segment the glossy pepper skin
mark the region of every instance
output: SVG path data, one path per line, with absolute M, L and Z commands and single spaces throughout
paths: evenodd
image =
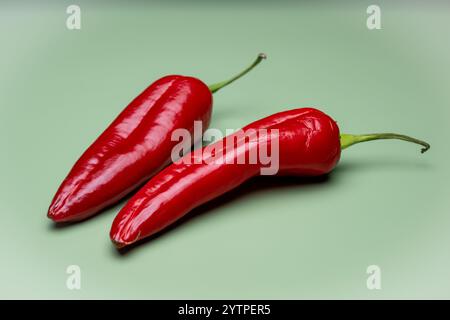
M 115 245 L 120 248 L 133 243 L 158 232 L 182 217 L 194 208 L 233 189 L 252 177 L 260 174 L 261 164 L 237 164 L 237 158 L 242 151 L 248 155 L 249 150 L 264 142 L 269 144 L 273 134 L 278 135 L 279 147 L 279 175 L 317 176 L 328 173 L 335 167 L 339 160 L 341 152 L 339 128 L 334 120 L 321 111 L 311 108 L 301 108 L 278 113 L 250 124 L 243 129 L 245 133 L 247 129 L 269 129 L 266 135 L 258 135 L 254 141 L 245 140 L 245 148 L 240 147 L 226 148 L 223 153 L 227 157 L 231 157 L 236 160 L 230 163 L 211 163 L 194 161 L 201 153 L 192 152 L 184 157 L 191 157 L 190 164 L 185 164 L 186 161 L 179 161 L 169 166 L 155 176 L 140 190 L 134 195 L 116 217 L 112 225 L 110 236 Z M 214 143 L 220 151 L 226 144 L 223 140 Z M 272 133 L 270 129 L 278 129 L 278 133 Z
M 195 78 L 175 75 L 170 75 L 162 78 L 153 83 L 131 102 L 83 154 L 75 164 L 59 188 L 51 203 L 48 213 L 48 217 L 58 222 L 79 220 L 89 217 L 105 207 L 115 202 L 143 183 L 169 163 L 171 149 L 176 143 L 171 140 L 171 134 L 174 128 L 185 128 L 192 131 L 194 120 L 202 121 L 204 128 L 208 127 L 210 121 L 212 108 L 212 95 L 207 85 Z
M 245 159 L 249 159 L 250 151 L 263 144 L 267 145 L 269 151 L 272 141 L 278 141 L 279 147 L 278 175 L 309 176 L 317 176 L 329 173 L 338 163 L 343 149 L 355 144 L 368 141 L 384 139 L 397 139 L 422 145 L 422 154 L 431 147 L 428 143 L 408 136 L 394 133 L 378 133 L 358 135 L 341 134 L 335 121 L 323 112 L 313 108 L 299 108 L 278 113 L 252 123 L 242 129 L 245 133 L 253 129 L 269 129 L 264 133 L 249 137 L 233 134 L 234 139 L 231 148 L 222 140 L 188 154 L 183 158 L 169 166 L 154 177 L 139 191 L 135 194 L 115 218 L 109 236 L 118 249 L 134 243 L 160 231 L 182 217 L 193 209 L 233 189 L 252 177 L 260 174 L 262 166 L 261 161 L 251 164 L 242 164 L 237 161 L 240 155 L 245 155 Z M 222 162 L 208 161 L 211 157 L 215 157 L 222 154 Z
M 83 154 L 75 164 L 57 191 L 48 210 L 48 217 L 56 222 L 67 222 L 82 220 L 96 214 L 102 209 L 114 203 L 145 182 L 156 173 L 169 164 L 172 149 L 177 142 L 171 139 L 172 132 L 176 129 L 182 128 L 193 132 L 194 121 L 201 121 L 204 130 L 209 126 L 213 101 L 212 94 L 243 76 L 267 57 L 263 54 L 259 54 L 256 60 L 247 68 L 232 78 L 209 86 L 196 78 L 178 75 L 166 76 L 153 83 L 131 102 Z

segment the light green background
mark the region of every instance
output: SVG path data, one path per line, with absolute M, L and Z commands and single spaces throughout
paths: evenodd
M 65 25 L 67 1 L 41 3 L 1 2 L 0 19 L 0 138 L 2 148 L 0 160 L 0 298 L 317 298 L 450 298 L 449 133 L 450 77 L 449 6 L 430 2 L 377 2 L 382 8 L 382 30 L 369 31 L 366 26 L 366 7 L 373 2 L 283 2 L 200 1 L 115 3 L 76 1 L 82 11 L 82 30 L 69 32 Z M 56 188 L 80 154 L 134 96 L 159 77 L 171 73 L 194 75 L 210 84 L 228 77 L 248 64 L 260 50 L 270 58 L 243 79 L 215 95 L 212 128 L 238 128 L 258 118 L 293 107 L 316 106 L 336 119 L 343 132 L 355 133 L 393 131 L 409 134 L 429 141 L 433 148 L 423 156 L 416 145 L 394 141 L 372 142 L 345 150 L 340 164 L 325 183 L 305 184 L 271 178 L 257 180 L 227 198 L 203 209 L 199 215 L 158 238 L 120 256 L 108 238 L 110 224 L 123 203 L 86 222 L 63 228 L 55 228 L 45 214 Z M 78 264 L 82 271 L 82 290 L 72 292 L 66 288 L 66 266 Z M 374 263 L 382 270 L 382 290 L 369 291 L 366 287 L 366 268 Z

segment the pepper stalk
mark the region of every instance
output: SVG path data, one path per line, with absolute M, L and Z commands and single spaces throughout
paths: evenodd
M 227 80 L 213 84 L 208 86 L 211 93 L 215 93 L 216 92 L 222 88 L 230 84 L 240 78 L 246 74 L 259 64 L 262 60 L 267 58 L 267 57 L 264 53 L 260 53 L 257 57 L 255 61 L 248 67 L 233 77 Z
M 421 153 L 423 153 L 430 149 L 430 144 L 424 141 L 408 136 L 400 134 L 392 133 L 373 133 L 371 134 L 363 134 L 359 135 L 347 134 L 341 134 L 340 137 L 341 150 L 348 148 L 348 147 L 358 143 L 375 140 L 390 139 L 396 139 L 418 144 L 422 146 Z

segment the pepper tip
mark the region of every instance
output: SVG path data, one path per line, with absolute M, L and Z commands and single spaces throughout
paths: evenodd
M 117 250 L 118 248 L 119 250 L 125 247 L 127 245 L 124 243 L 113 240 L 112 241 L 113 243 Z
M 120 249 L 119 250 L 130 244 L 130 243 L 125 242 L 127 241 L 122 241 L 116 237 L 111 237 L 111 240 L 113 244 L 116 248 L 116 249 Z
M 47 218 L 48 218 L 54 222 L 58 222 L 60 221 L 59 216 L 57 213 L 50 209 L 49 209 L 47 213 Z

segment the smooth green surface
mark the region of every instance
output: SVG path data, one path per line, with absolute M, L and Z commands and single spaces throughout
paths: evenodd
M 450 78 L 449 5 L 381 2 L 382 30 L 369 31 L 366 27 L 366 1 L 344 3 L 258 2 L 220 1 L 171 2 L 102 4 L 78 0 L 82 13 L 82 30 L 69 32 L 65 25 L 67 1 L 56 3 L 1 2 L 0 17 L 0 143 L 0 199 L 1 229 L 0 298 L 378 298 L 450 298 L 450 232 L 449 161 Z M 46 210 L 57 187 L 80 154 L 135 95 L 160 76 L 173 73 L 197 76 L 209 84 L 226 79 L 245 67 L 258 52 L 266 52 L 269 58 L 244 78 L 215 94 L 212 128 L 238 128 L 254 120 L 288 108 L 315 105 L 335 118 L 344 133 L 399 132 L 431 142 L 432 148 L 422 156 L 415 145 L 399 141 L 378 141 L 358 145 L 344 151 L 339 167 L 325 181 L 308 183 L 292 179 L 265 178 L 253 181 L 236 192 L 197 211 L 196 217 L 124 255 L 117 254 L 108 237 L 111 222 L 123 203 L 84 223 L 57 229 L 46 217 Z M 66 266 L 74 264 L 82 267 L 82 289 L 76 292 L 66 289 Z M 367 265 L 379 265 L 382 273 L 382 290 L 366 289 Z

